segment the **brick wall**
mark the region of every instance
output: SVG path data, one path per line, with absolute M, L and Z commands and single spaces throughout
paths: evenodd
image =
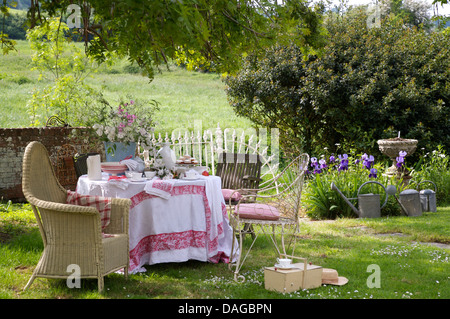
M 41 127 L 39 128 L 0 128 L 0 199 L 16 201 L 24 201 L 21 182 L 22 176 L 22 164 L 23 156 L 26 146 L 32 141 L 40 141 L 47 149 L 56 170 L 57 154 L 61 149 L 64 144 L 72 144 L 78 153 L 83 153 L 95 151 L 100 152 L 104 156 L 103 145 L 97 140 L 90 138 L 87 134 L 87 128 Z M 63 186 L 70 189 L 74 189 L 74 185 L 69 185 L 64 179 L 60 178 L 60 181 Z M 75 174 L 75 170 L 71 173 Z

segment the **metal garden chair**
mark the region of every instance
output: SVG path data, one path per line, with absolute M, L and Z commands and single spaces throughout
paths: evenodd
M 299 215 L 301 207 L 301 195 L 305 173 L 310 157 L 306 154 L 302 154 L 294 159 L 291 163 L 278 174 L 268 181 L 260 184 L 260 188 L 256 190 L 254 194 L 244 195 L 239 200 L 236 205 L 229 207 L 230 212 L 230 222 L 234 230 L 238 235 L 239 251 L 234 246 L 234 241 L 232 247 L 229 268 L 234 271 L 234 277 L 236 281 L 242 281 L 246 279 L 239 274 L 241 269 L 260 233 L 269 237 L 279 257 L 288 256 L 287 251 L 292 248 L 292 253 L 289 255 L 294 255 L 296 235 L 299 229 Z M 252 241 L 245 254 L 243 248 L 244 236 L 249 224 L 253 226 L 253 230 L 255 234 Z M 253 198 L 254 202 L 245 202 L 248 197 Z

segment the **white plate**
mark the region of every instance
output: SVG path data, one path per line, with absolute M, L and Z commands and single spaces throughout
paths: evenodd
M 129 180 L 132 182 L 141 182 L 147 180 L 143 178 L 138 180 L 132 179 Z

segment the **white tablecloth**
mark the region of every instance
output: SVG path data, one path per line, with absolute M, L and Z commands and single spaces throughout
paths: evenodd
M 229 262 L 232 241 L 235 240 L 228 219 L 225 203 L 222 195 L 220 177 L 214 176 L 200 176 L 195 180 L 173 180 L 169 198 L 165 198 L 147 193 L 144 189 L 148 181 L 133 182 L 127 179 L 108 181 L 108 175 L 103 173 L 103 179 L 99 181 L 89 180 L 86 175 L 80 177 L 77 186 L 77 192 L 84 195 L 96 195 L 108 197 L 130 198 L 132 202 L 129 219 L 130 249 L 130 273 L 145 271 L 142 265 L 170 262 L 183 262 L 191 259 L 216 263 L 220 261 Z

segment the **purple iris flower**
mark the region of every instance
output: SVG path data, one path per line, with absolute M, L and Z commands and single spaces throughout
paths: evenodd
M 329 159 L 330 163 L 334 163 L 335 162 L 335 158 L 332 154 Z
M 374 161 L 374 157 L 371 155 L 367 156 L 363 161 L 363 165 L 368 169 L 370 169 L 372 166 Z
M 348 155 L 346 154 L 341 155 L 343 156 L 339 155 L 340 163 L 338 170 L 339 171 L 347 170 L 348 168 Z
M 326 162 L 324 159 L 320 159 L 319 162 L 321 170 L 322 169 L 327 167 Z
M 373 168 L 371 168 L 370 171 L 369 178 L 377 178 L 377 169 Z
M 408 153 L 404 151 L 400 151 L 398 157 L 396 157 L 396 163 L 397 161 L 396 165 L 399 169 L 400 168 L 404 165 L 404 158 L 407 154 Z
M 400 168 L 403 166 L 404 162 L 404 157 L 400 156 L 398 157 L 396 157 L 396 163 L 397 161 L 396 165 L 399 169 Z

